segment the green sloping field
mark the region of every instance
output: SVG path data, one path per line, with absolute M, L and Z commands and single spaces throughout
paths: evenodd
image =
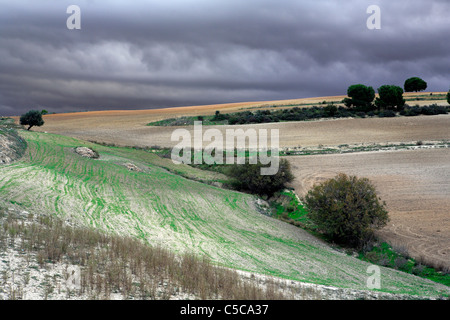
M 10 165 L 0 167 L 0 198 L 20 206 L 25 210 L 36 213 L 43 212 L 53 213 L 69 221 L 120 234 L 138 237 L 150 245 L 158 244 L 169 248 L 175 252 L 189 251 L 208 255 L 214 263 L 234 268 L 296 280 L 341 287 L 366 290 L 367 270 L 369 264 L 334 250 L 300 229 L 259 213 L 253 196 L 220 188 L 188 179 L 171 172 L 176 170 L 186 176 L 201 176 L 202 180 L 214 181 L 217 177 L 187 166 L 178 166 L 149 152 L 127 148 L 107 147 L 53 134 L 20 131 L 29 145 L 23 159 Z M 450 293 L 450 288 L 424 279 L 390 269 L 381 268 L 381 290 L 387 292 L 437 296 Z M 73 151 L 77 146 L 85 146 L 95 149 L 100 155 L 100 159 L 90 159 L 82 157 Z M 128 170 L 123 164 L 131 163 L 140 168 L 142 172 Z

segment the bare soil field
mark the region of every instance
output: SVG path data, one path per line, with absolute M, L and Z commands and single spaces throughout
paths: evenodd
M 450 116 L 446 115 L 437 116 L 428 116 L 388 118 L 354 119 L 347 119 L 259 124 L 250 126 L 257 129 L 279 129 L 280 139 L 280 147 L 290 148 L 300 146 L 304 147 L 321 145 L 332 146 L 343 144 L 368 144 L 375 143 L 450 140 Z M 59 134 L 97 142 L 112 143 L 122 146 L 135 146 L 146 147 L 158 145 L 165 147 L 175 146 L 179 141 L 171 141 L 171 132 L 180 127 L 161 127 L 147 126 L 140 120 L 139 124 L 129 122 L 124 118 L 122 123 L 119 117 L 113 121 L 107 118 L 101 117 L 90 118 L 88 114 L 82 116 L 81 114 L 75 118 L 63 115 L 45 117 L 45 126 L 33 130 Z M 222 126 L 208 126 L 203 129 L 215 128 L 220 130 L 224 134 L 226 129 L 248 129 L 249 125 L 238 125 L 232 126 L 224 125 Z M 194 127 L 190 126 L 186 128 L 192 131 Z
M 300 156 L 292 156 L 288 158 L 292 165 L 296 179 L 292 184 L 298 194 L 302 196 L 315 184 L 334 176 L 339 172 L 369 178 L 375 185 L 382 200 L 386 201 L 391 220 L 385 228 L 379 234 L 395 246 L 403 246 L 414 258 L 422 258 L 443 265 L 450 266 L 450 216 L 449 212 L 450 204 L 450 149 L 437 149 L 406 151 L 374 152 L 328 155 Z
M 119 111 L 106 111 L 44 115 L 45 125 L 39 128 L 34 127 L 33 130 L 54 133 L 98 142 L 111 143 L 122 146 L 134 146 L 147 147 L 156 145 L 166 147 L 174 146 L 177 142 L 171 140 L 171 134 L 177 127 L 159 127 L 145 125 L 151 122 L 181 116 L 202 115 L 213 114 L 217 109 L 226 112 L 234 112 L 250 107 L 266 106 L 275 104 L 308 103 L 315 99 L 281 101 L 244 103 L 147 110 Z M 432 116 L 354 119 L 350 118 L 331 120 L 274 123 L 251 125 L 255 129 L 279 129 L 280 137 L 280 147 L 286 148 L 324 145 L 329 146 L 344 144 L 367 144 L 376 143 L 450 140 L 450 117 L 446 115 Z M 219 126 L 210 126 L 206 128 L 216 128 L 224 132 L 228 129 L 247 129 L 249 125 L 238 125 L 232 126 L 223 125 Z M 316 101 L 339 101 L 341 97 L 320 97 Z M 192 126 L 186 128 L 193 130 Z

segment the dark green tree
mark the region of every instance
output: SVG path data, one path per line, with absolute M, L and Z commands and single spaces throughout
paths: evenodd
M 383 109 L 386 110 L 390 110 L 399 111 L 403 110 L 405 103 L 405 99 L 403 99 L 403 90 L 401 87 L 393 85 L 384 85 L 378 88 L 379 97 L 375 99 L 375 104 L 379 110 Z
M 354 106 L 357 110 L 362 111 L 370 111 L 374 109 L 372 103 L 375 97 L 375 92 L 373 88 L 369 86 L 369 87 L 362 84 L 358 84 L 354 85 L 350 85 L 347 91 L 347 95 L 351 98 L 344 98 L 344 104 L 348 107 Z
M 376 192 L 375 188 L 367 178 L 358 178 L 355 176 L 348 176 L 344 174 L 340 174 L 335 177 L 313 187 L 306 195 L 304 201 L 308 212 L 308 216 L 329 239 L 343 245 L 347 245 L 353 247 L 359 247 L 373 240 L 375 230 L 386 225 L 389 219 L 385 204 L 380 202 Z
M 450 105 L 450 89 L 447 94 L 447 101 Z
M 44 120 L 43 120 L 41 111 L 35 110 L 31 110 L 26 113 L 20 116 L 20 124 L 23 125 L 28 125 L 27 131 L 28 130 L 29 130 L 34 126 L 41 126 L 44 124 Z
M 425 90 L 427 87 L 427 83 L 422 79 L 418 77 L 412 77 L 408 79 L 407 79 L 404 84 L 404 88 L 405 92 L 416 92 Z
M 261 175 L 261 168 L 265 166 L 260 163 L 254 164 L 245 163 L 247 164 L 236 164 L 230 167 L 227 173 L 230 176 L 234 178 L 232 184 L 235 189 L 263 196 L 264 195 L 271 196 L 276 192 L 281 190 L 285 187 L 287 183 L 293 181 L 294 177 L 291 171 L 290 163 L 285 159 L 280 159 L 278 172 L 273 175 Z

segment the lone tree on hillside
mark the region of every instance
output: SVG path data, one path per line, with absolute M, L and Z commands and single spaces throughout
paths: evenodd
M 20 124 L 22 125 L 26 125 L 30 126 L 26 129 L 29 130 L 34 126 L 41 126 L 44 124 L 44 120 L 42 119 L 42 115 L 41 111 L 35 110 L 31 110 L 24 114 L 20 117 Z
M 344 103 L 348 108 L 353 106 L 360 111 L 364 111 L 364 112 L 373 110 L 372 102 L 375 97 L 375 92 L 372 87 L 368 87 L 362 84 L 358 84 L 352 85 L 347 89 L 347 95 L 351 98 L 345 98 Z
M 313 187 L 307 194 L 304 200 L 310 219 L 317 225 L 320 230 L 332 240 L 343 245 L 360 248 L 363 245 L 373 240 L 374 234 L 374 230 L 385 226 L 389 219 L 384 202 L 380 203 L 375 188 L 367 178 L 358 178 L 355 176 L 348 176 L 344 174 L 340 174 L 335 177 Z
M 407 79 L 404 84 L 404 88 L 405 92 L 416 92 L 425 90 L 427 87 L 427 83 L 422 79 L 418 77 L 413 77 L 408 79 Z
M 383 109 L 386 110 L 390 110 L 399 111 L 403 110 L 405 103 L 405 99 L 403 99 L 403 90 L 401 87 L 393 85 L 384 85 L 378 88 L 379 98 L 376 98 L 375 103 L 379 110 Z

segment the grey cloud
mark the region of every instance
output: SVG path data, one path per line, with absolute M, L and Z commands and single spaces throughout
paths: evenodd
M 45 106 L 49 111 L 61 112 L 81 110 L 147 108 L 230 102 L 298 98 L 312 96 L 343 94 L 350 84 L 362 82 L 376 87 L 390 82 L 401 86 L 407 77 L 419 75 L 428 81 L 430 91 L 448 91 L 450 47 L 447 37 L 450 22 L 446 15 L 450 8 L 447 1 L 372 1 L 367 0 L 337 1 L 254 0 L 248 1 L 181 1 L 70 1 L 25 1 L 0 1 L 3 10 L 0 14 L 0 114 L 18 114 L 35 106 Z M 382 30 L 368 30 L 366 26 L 366 7 L 376 3 L 382 8 Z M 65 26 L 68 15 L 65 11 L 69 4 L 79 4 L 82 14 L 82 30 L 68 30 Z

